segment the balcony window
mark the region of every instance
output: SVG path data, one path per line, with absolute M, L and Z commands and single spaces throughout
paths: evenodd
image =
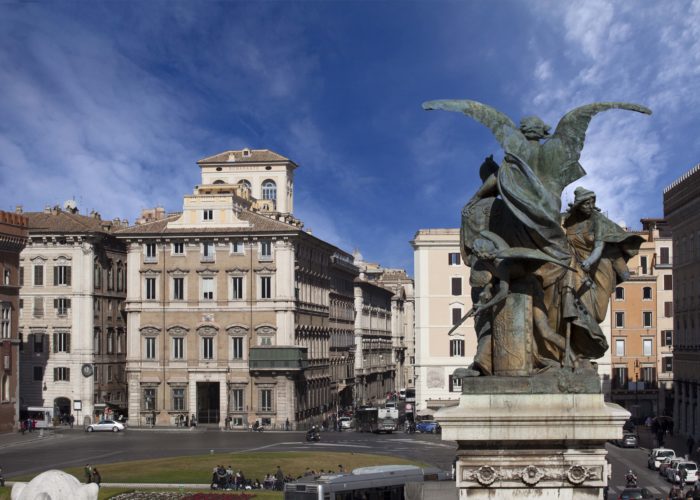
M 276 184 L 273 180 L 267 179 L 262 184 L 262 199 L 267 200 L 271 200 L 275 201 L 277 192 L 276 189 Z

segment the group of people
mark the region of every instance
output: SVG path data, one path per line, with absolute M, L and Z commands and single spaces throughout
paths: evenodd
M 190 417 L 185 414 L 180 414 L 175 417 L 175 421 L 176 427 L 197 427 L 197 420 L 194 414 Z M 153 421 L 155 424 L 155 411 L 153 417 Z
M 681 483 L 677 485 L 674 484 L 671 488 L 668 495 L 669 500 L 692 499 L 696 500 L 700 500 L 700 483 L 696 482 L 694 486 L 686 491 L 684 482 L 682 477 L 681 479 Z
M 86 464 L 84 468 L 84 472 L 86 483 L 95 483 L 99 486 L 102 480 L 101 475 L 97 468 L 90 465 L 91 464 Z
M 286 477 L 278 465 L 275 474 L 267 474 L 262 483 L 257 478 L 253 480 L 247 479 L 242 470 L 234 471 L 231 465 L 225 467 L 222 465 L 217 465 L 213 470 L 211 484 L 211 489 L 228 490 L 242 490 L 265 489 L 281 491 L 283 490 L 284 483 L 292 479 Z

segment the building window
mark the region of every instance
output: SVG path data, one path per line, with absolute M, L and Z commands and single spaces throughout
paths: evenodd
M 464 356 L 464 340 L 460 339 L 454 339 L 450 341 L 450 356 L 454 357 L 457 356 Z
M 54 332 L 53 336 L 54 342 L 54 353 L 64 352 L 65 353 L 70 353 L 70 334 L 67 332 Z
M 669 301 L 665 301 L 667 302 L 664 302 L 664 317 L 665 317 L 669 318 L 673 316 L 673 302 Z
M 44 301 L 43 297 L 34 297 L 33 306 L 33 317 L 36 318 L 43 318 L 44 314 Z
M 113 354 L 114 352 L 114 334 L 113 329 L 110 328 L 107 333 L 107 354 Z
M 114 290 L 115 280 L 114 272 L 114 268 L 111 261 L 107 270 L 107 289 L 111 291 L 112 290 Z
M 33 381 L 42 381 L 43 377 L 43 367 L 39 366 L 34 366 L 33 369 Z
M 175 255 L 184 255 L 184 243 L 182 242 L 176 242 L 172 244 L 172 254 Z
M 274 181 L 267 179 L 262 184 L 262 199 L 276 201 L 276 185 Z
M 232 345 L 232 359 L 237 360 L 243 360 L 243 348 L 244 344 L 243 341 L 243 337 L 231 337 Z
M 231 253 L 236 254 L 243 254 L 244 252 L 244 246 L 243 242 L 239 241 L 235 241 L 231 243 Z
M 172 407 L 174 411 L 184 411 L 185 407 L 185 388 L 172 388 Z
M 94 278 L 94 287 L 95 289 L 99 289 L 101 288 L 101 284 L 102 270 L 98 263 L 96 262 L 95 262 L 93 270 Z
M 460 277 L 452 277 L 451 280 L 451 292 L 453 296 L 460 296 L 462 293 L 462 278 Z
M 231 411 L 243 411 L 244 407 L 244 389 L 231 389 Z
M 656 380 L 656 367 L 647 366 L 640 369 L 640 380 L 641 380 L 650 384 L 655 384 Z M 651 388 L 651 385 L 647 385 L 647 388 Z
M 259 345 L 262 346 L 271 346 L 272 344 L 272 337 L 270 336 L 260 336 L 258 337 Z
M 456 252 L 452 253 L 448 253 L 448 264 L 451 265 L 459 265 L 461 264 L 461 260 L 460 253 Z
M 673 357 L 671 356 L 664 356 L 662 359 L 662 372 L 665 373 L 669 373 L 673 371 Z
M 95 328 L 94 333 L 93 346 L 94 350 L 94 354 L 100 354 L 101 352 L 101 341 L 100 330 L 99 328 Z
M 33 335 L 34 342 L 33 343 L 33 352 L 36 353 L 43 353 L 44 351 L 44 336 L 42 333 L 38 333 Z
M 234 276 L 232 279 L 232 299 L 236 300 L 237 299 L 243 299 L 243 277 L 238 276 Z
M 124 269 L 122 264 L 120 263 L 117 268 L 117 291 L 125 291 L 124 278 Z
M 272 246 L 271 242 L 266 240 L 260 242 L 260 255 L 259 260 L 272 260 Z
M 617 311 L 616 313 L 615 311 L 615 327 L 618 328 L 624 328 L 624 312 Z
M 215 262 L 215 247 L 213 242 L 204 242 L 202 245 L 202 256 L 201 260 L 204 262 Z
M 147 300 L 156 300 L 156 278 L 150 277 L 146 278 L 145 277 L 146 297 Z
M 5 339 L 11 338 L 11 304 L 6 302 L 1 303 L 0 324 L 0 338 Z
M 203 212 L 203 220 L 206 221 L 212 221 L 213 219 L 213 210 L 211 209 L 204 209 Z
M 58 316 L 63 316 L 67 315 L 69 310 L 71 306 L 71 299 L 65 298 L 58 298 L 54 300 L 54 307 Z
M 456 377 L 450 376 L 450 379 L 449 392 L 461 392 L 462 388 L 462 378 L 460 377 Z
M 173 300 L 184 300 L 184 277 L 174 277 L 172 282 L 173 284 Z
M 65 285 L 71 285 L 71 266 L 60 265 L 54 267 L 54 286 Z
M 271 286 L 271 276 L 260 276 L 260 299 L 269 299 L 272 297 Z
M 10 285 L 11 275 L 10 271 L 9 269 L 5 269 L 3 273 L 3 281 L 4 285 Z
M 113 369 L 112 365 L 108 365 L 107 368 L 107 382 L 112 382 L 113 380 Z
M 662 336 L 661 337 L 661 345 L 663 346 L 672 347 L 673 345 L 673 331 L 671 330 L 665 330 L 661 332 Z
M 648 272 L 648 262 L 647 256 L 640 256 L 640 260 L 641 274 L 646 275 Z
M 19 284 L 20 286 L 24 286 L 24 268 L 25 267 L 21 266 L 19 268 Z
M 460 323 L 462 315 L 462 309 L 458 307 L 451 309 L 452 315 L 452 325 L 454 326 Z
M 666 274 L 668 275 L 664 275 L 663 285 L 663 289 L 666 291 L 672 290 L 673 288 L 673 275 L 671 274 Z
M 614 389 L 625 389 L 627 385 L 628 380 L 627 369 L 626 367 L 614 367 L 612 375 L 612 385 Z
M 615 356 L 621 357 L 625 356 L 625 340 L 623 339 L 615 339 Z
M 652 312 L 648 311 L 644 311 L 646 312 L 643 312 L 643 327 L 646 328 L 651 328 L 652 326 Z
M 143 406 L 145 410 L 150 411 L 156 410 L 156 400 L 157 402 L 156 394 L 156 388 L 143 388 Z
M 616 287 L 615 292 L 615 299 L 618 300 L 624 300 L 625 292 L 624 294 L 625 291 L 623 287 Z
M 643 339 L 643 356 L 649 357 L 648 356 L 653 356 L 653 339 Z
M 206 360 L 212 360 L 214 357 L 214 342 L 212 337 L 202 337 L 202 358 Z
M 34 286 L 43 286 L 43 273 L 44 267 L 45 266 L 38 264 L 34 266 Z
M 146 337 L 145 340 L 146 359 L 151 360 L 156 359 L 156 337 Z
M 184 337 L 172 337 L 173 355 L 173 359 L 180 360 L 184 359 Z
M 651 300 L 652 298 L 652 288 L 650 287 L 644 287 L 643 290 L 643 300 Z
M 271 412 L 273 407 L 272 400 L 272 389 L 260 389 L 260 411 L 267 412 Z
M 146 249 L 145 258 L 145 262 L 156 262 L 157 260 L 157 247 L 156 243 L 146 243 L 145 247 Z
M 54 369 L 54 381 L 69 381 L 70 379 L 70 369 L 66 367 L 57 367 L 55 368 Z
M 660 250 L 659 264 L 662 265 L 666 265 L 670 264 L 670 257 L 669 248 L 667 247 L 661 247 Z
M 202 277 L 202 300 L 214 300 L 214 277 Z

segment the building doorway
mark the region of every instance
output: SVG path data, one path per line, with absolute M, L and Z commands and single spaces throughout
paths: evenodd
M 71 413 L 71 403 L 70 399 L 63 397 L 59 397 L 54 400 L 54 415 L 58 417 L 61 423 L 67 423 Z
M 199 424 L 218 424 L 219 420 L 220 399 L 219 398 L 219 382 L 197 382 L 197 419 Z

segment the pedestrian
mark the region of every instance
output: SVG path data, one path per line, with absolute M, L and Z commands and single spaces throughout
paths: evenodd
M 100 486 L 101 480 L 101 476 L 97 468 L 96 467 L 92 469 L 92 481 L 98 485 L 99 486 Z
M 153 428 L 155 425 L 156 418 L 156 414 L 155 411 L 152 411 L 151 416 L 151 427 Z
M 275 490 L 280 491 L 282 491 L 284 487 L 284 474 L 279 465 L 278 464 L 275 474 Z
M 687 471 L 685 467 L 683 466 L 679 466 L 679 472 L 678 470 L 679 480 L 679 484 L 681 491 L 684 489 L 686 483 L 687 477 Z
M 285 430 L 288 431 L 290 430 L 290 423 L 288 417 L 285 422 Z
M 85 483 L 91 483 L 92 481 L 92 469 L 90 465 L 91 464 L 86 464 L 84 468 L 84 474 L 86 479 Z
M 338 467 L 338 473 L 345 473 L 345 472 L 344 468 L 342 464 L 339 464 Z
M 75 420 L 75 418 L 73 414 L 72 413 L 69 417 L 69 424 L 71 429 L 73 429 Z
M 689 434 L 689 436 L 686 443 L 688 452 L 686 458 L 690 459 L 693 453 L 695 445 L 695 441 L 693 436 Z

